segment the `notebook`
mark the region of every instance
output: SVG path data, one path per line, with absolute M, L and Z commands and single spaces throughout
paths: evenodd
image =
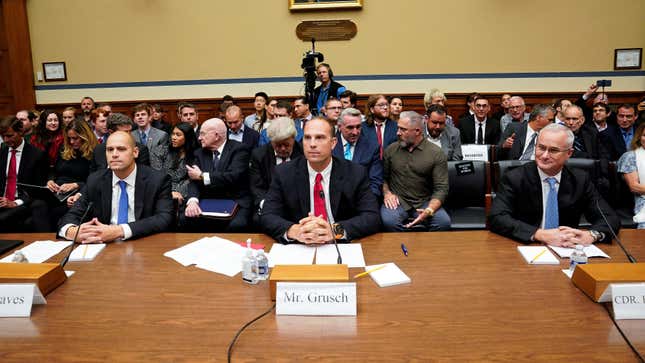
M 18 246 L 22 245 L 25 242 L 21 240 L 0 240 L 0 255 L 2 255 L 6 252 L 11 250 Z
M 552 264 L 559 265 L 560 261 L 556 257 L 546 246 L 518 246 L 517 249 L 528 264 Z
M 381 287 L 387 287 L 397 285 L 410 283 L 411 279 L 394 263 L 390 263 L 382 264 L 386 266 L 378 270 L 374 271 L 369 274 L 372 279 Z M 377 268 L 382 265 L 374 265 L 370 266 L 366 266 L 365 269 L 367 271 Z
M 96 257 L 106 246 L 106 244 L 85 244 L 79 246 L 72 252 L 70 256 L 69 261 L 74 262 L 93 261 Z
M 238 204 L 234 200 L 224 199 L 202 199 L 199 203 L 200 208 L 202 212 L 201 216 L 219 219 L 232 219 L 237 212 L 238 208 Z

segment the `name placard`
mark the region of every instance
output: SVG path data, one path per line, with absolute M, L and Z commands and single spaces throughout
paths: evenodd
M 487 145 L 471 144 L 462 144 L 461 147 L 463 158 L 464 160 L 479 161 L 488 161 L 488 149 Z
M 0 317 L 28 317 L 30 316 L 32 304 L 46 304 L 46 301 L 39 289 L 35 284 L 0 284 Z
M 287 282 L 278 282 L 276 293 L 276 315 L 308 315 L 331 316 L 356 316 L 356 282 L 340 283 L 309 283 Z
M 612 296 L 612 300 L 615 319 L 645 319 L 645 283 L 639 283 L 637 284 L 611 284 Z

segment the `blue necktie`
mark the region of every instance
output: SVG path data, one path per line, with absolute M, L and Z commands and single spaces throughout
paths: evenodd
M 119 184 L 121 191 L 119 199 L 118 210 L 117 224 L 128 224 L 128 196 L 126 187 L 127 185 L 125 181 L 121 180 L 120 179 Z
M 352 156 L 351 147 L 352 146 L 348 141 L 345 146 L 344 156 L 346 160 L 352 160 Z
M 140 132 L 140 136 L 141 142 L 143 145 L 147 145 L 147 136 L 145 132 Z
M 545 178 L 549 185 L 550 188 L 548 193 L 547 198 L 545 214 L 544 229 L 551 229 L 559 227 L 559 218 L 558 203 L 556 185 L 556 179 L 552 177 Z

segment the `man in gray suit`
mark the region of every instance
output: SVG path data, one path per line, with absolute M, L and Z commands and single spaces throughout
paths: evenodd
M 447 114 L 445 108 L 437 103 L 429 106 L 427 110 L 426 132 L 427 140 L 440 147 L 446 156 L 448 161 L 463 159 L 461 148 L 460 131 L 456 127 L 446 124 Z
M 151 126 L 152 120 L 152 107 L 146 103 L 137 104 L 133 109 L 133 118 L 138 127 L 131 132 L 135 140 L 135 141 L 147 146 L 150 154 L 150 165 L 153 169 L 160 170 L 162 169 L 163 160 L 167 157 L 168 149 L 169 137 L 167 133 Z

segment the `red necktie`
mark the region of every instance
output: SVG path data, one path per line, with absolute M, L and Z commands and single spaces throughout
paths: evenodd
M 377 124 L 376 123 L 376 127 L 377 141 L 379 145 L 380 149 L 380 159 L 384 158 L 383 157 L 383 144 L 381 132 L 381 125 Z
M 328 220 L 327 215 L 325 203 L 325 196 L 323 187 L 321 182 L 322 180 L 322 175 L 317 172 L 313 191 L 314 193 L 314 212 L 315 216 L 321 216 L 326 220 Z
M 7 180 L 5 196 L 8 200 L 13 201 L 15 200 L 17 182 L 16 149 L 11 149 L 11 156 L 7 176 Z

